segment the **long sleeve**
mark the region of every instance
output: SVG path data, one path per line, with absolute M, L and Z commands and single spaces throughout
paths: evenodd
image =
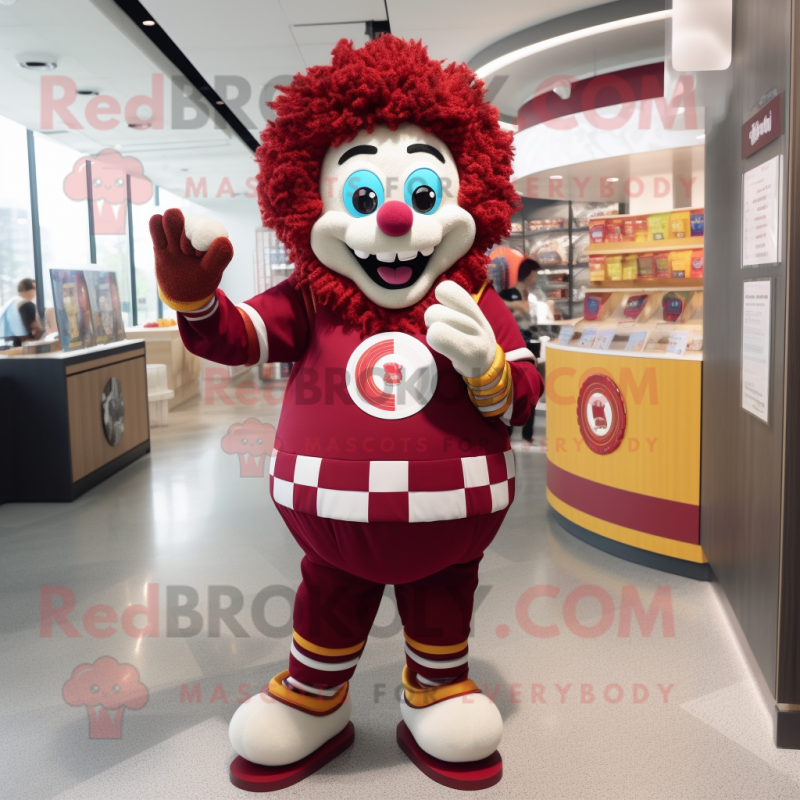
M 310 334 L 310 324 L 303 298 L 286 280 L 276 286 L 237 306 L 219 288 L 202 308 L 178 314 L 178 322 L 182 340 L 189 351 L 209 360 L 228 365 L 251 365 L 270 362 L 297 361 L 306 350 Z

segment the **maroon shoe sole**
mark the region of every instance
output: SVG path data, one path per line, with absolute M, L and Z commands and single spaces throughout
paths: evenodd
M 502 778 L 502 759 L 498 751 L 484 759 L 472 762 L 457 763 L 442 761 L 431 756 L 421 749 L 405 723 L 401 721 L 397 728 L 397 743 L 415 766 L 429 778 L 447 787 L 459 790 L 474 791 L 485 789 L 497 784 Z
M 314 773 L 338 756 L 352 745 L 355 735 L 353 723 L 349 722 L 345 728 L 315 751 L 299 761 L 283 766 L 272 767 L 255 764 L 239 756 L 230 764 L 230 780 L 238 788 L 253 792 L 267 792 L 280 790 L 296 784 Z

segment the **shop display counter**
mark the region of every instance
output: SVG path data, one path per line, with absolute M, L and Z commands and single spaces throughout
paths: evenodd
M 141 326 L 126 329 L 127 337 L 145 340 L 147 364 L 164 364 L 167 369 L 167 387 L 174 392 L 174 396 L 167 401 L 170 410 L 199 394 L 199 378 L 201 371 L 201 360 L 188 351 L 184 346 L 177 326 L 148 328 Z
M 624 558 L 673 573 L 706 580 L 712 575 L 700 542 L 700 473 L 703 325 L 703 279 L 688 276 L 655 278 L 649 277 L 592 282 L 583 301 L 583 317 L 561 326 L 558 341 L 547 345 L 547 497 L 563 526 L 585 541 Z
M 10 487 L 5 500 L 69 502 L 150 450 L 147 386 L 145 364 L 145 343 L 139 339 L 74 351 L 0 358 L 0 385 L 5 393 L 4 440 L 10 444 L 2 454 L 8 468 Z

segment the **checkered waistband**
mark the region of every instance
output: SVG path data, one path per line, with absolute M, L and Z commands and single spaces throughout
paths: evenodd
M 275 503 L 299 512 L 330 519 L 361 522 L 418 522 L 460 519 L 499 511 L 508 507 L 515 497 L 515 464 L 513 451 L 480 456 L 424 461 L 356 461 L 297 455 L 275 450 L 270 461 L 270 491 Z

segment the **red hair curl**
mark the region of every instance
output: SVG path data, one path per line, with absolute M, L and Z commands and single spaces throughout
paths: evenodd
M 291 280 L 297 288 L 311 288 L 317 303 L 325 305 L 366 336 L 389 329 L 413 333 L 424 331 L 424 310 L 434 302 L 433 290 L 412 308 L 392 310 L 378 306 L 363 294 L 354 282 L 320 264 L 310 246 L 310 229 L 321 214 L 320 169 L 326 150 L 352 140 L 358 132 L 384 125 L 395 131 L 401 123 L 412 123 L 445 141 L 455 159 L 460 181 L 458 202 L 476 221 L 476 236 L 472 248 L 439 279 L 453 280 L 472 293 L 478 290 L 486 278 L 487 251 L 510 231 L 510 218 L 520 202 L 510 182 L 513 136 L 500 128 L 498 110 L 483 100 L 484 85 L 466 65 L 431 60 L 423 43 L 385 35 L 357 49 L 344 38 L 333 48 L 331 66 L 315 66 L 295 76 L 271 105 L 278 117 L 264 129 L 256 156 L 259 165 L 258 196 L 264 225 L 275 230 L 296 268 Z

